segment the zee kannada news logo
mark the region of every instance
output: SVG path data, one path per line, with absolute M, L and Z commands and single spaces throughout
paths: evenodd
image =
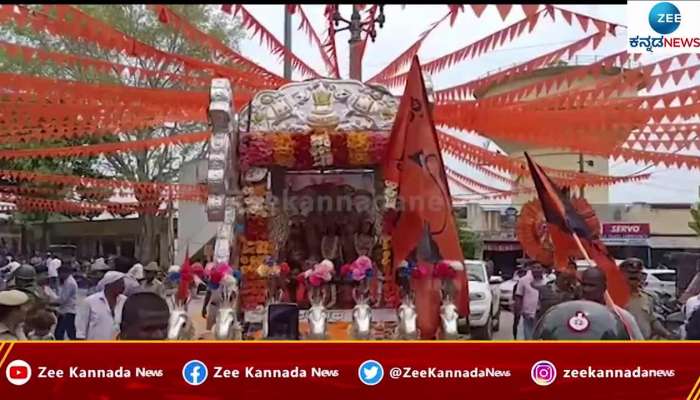
M 682 15 L 679 9 L 675 4 L 668 2 L 661 2 L 654 5 L 651 9 L 648 16 L 649 26 L 656 32 L 662 35 L 668 35 L 676 31 L 680 26 L 683 20 Z M 700 37 L 672 37 L 664 36 L 652 37 L 651 35 L 646 37 L 637 36 L 629 38 L 630 47 L 635 48 L 640 47 L 645 49 L 649 52 L 653 52 L 653 48 L 700 48 Z

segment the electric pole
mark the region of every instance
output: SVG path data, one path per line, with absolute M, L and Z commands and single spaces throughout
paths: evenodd
M 360 81 L 362 80 L 362 32 L 366 32 L 374 43 L 376 36 L 375 24 L 382 28 L 385 21 L 385 17 L 383 9 L 383 5 L 379 5 L 379 14 L 376 18 L 362 22 L 361 18 L 360 11 L 357 5 L 352 5 L 353 9 L 350 20 L 348 20 L 342 17 L 337 6 L 333 16 L 334 24 L 336 28 L 333 33 L 334 34 L 341 31 L 350 30 L 349 49 L 350 55 L 349 70 L 349 78 Z M 347 24 L 344 28 L 338 29 L 340 22 Z
M 291 53 L 292 47 L 292 37 L 291 14 L 288 7 L 285 4 L 284 11 L 284 45 L 286 50 Z M 284 68 L 283 75 L 285 79 L 290 80 L 292 79 L 291 60 L 288 54 L 285 54 L 284 61 Z

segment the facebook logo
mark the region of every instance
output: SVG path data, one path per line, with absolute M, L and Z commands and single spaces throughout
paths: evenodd
M 182 371 L 183 379 L 190 385 L 196 386 L 200 385 L 205 382 L 208 376 L 208 370 L 206 366 L 203 362 L 196 360 L 191 360 L 185 364 Z

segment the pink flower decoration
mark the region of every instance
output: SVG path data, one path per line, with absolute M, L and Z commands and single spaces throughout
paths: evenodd
M 280 265 L 280 275 L 286 276 L 287 275 L 290 273 L 290 269 L 289 265 L 285 262 L 281 264 Z
M 352 264 L 350 264 L 348 263 L 341 266 L 340 273 L 342 277 L 345 277 L 353 271 Z
M 367 270 L 372 268 L 372 262 L 370 258 L 366 256 L 359 256 L 353 263 L 357 269 Z
M 313 286 L 316 287 L 320 286 L 323 282 L 322 278 L 315 274 L 312 274 L 308 279 L 309 283 Z
M 456 276 L 456 272 L 446 261 L 440 261 L 435 267 L 433 271 L 433 275 L 437 278 L 444 279 L 452 279 Z
M 329 260 L 326 259 L 321 262 L 314 267 L 315 270 L 325 273 L 331 273 L 334 271 L 334 267 L 333 263 Z
M 412 273 L 412 277 L 416 279 L 421 279 L 429 275 L 429 266 L 425 264 L 421 263 L 420 263 L 413 269 Z
M 358 281 L 365 279 L 366 275 L 366 271 L 361 269 L 354 269 L 352 272 L 352 276 L 353 280 Z

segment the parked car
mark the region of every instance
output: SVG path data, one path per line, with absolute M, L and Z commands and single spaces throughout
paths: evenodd
M 645 284 L 645 290 L 665 294 L 675 298 L 676 296 L 676 279 L 677 275 L 675 270 L 671 269 L 645 269 L 641 272 L 646 275 Z
M 499 290 L 500 306 L 508 310 L 510 309 L 512 304 L 513 298 L 513 292 L 515 287 L 516 279 L 509 279 L 499 285 Z
M 491 340 L 494 331 L 498 331 L 500 327 L 500 303 L 499 299 L 500 295 L 498 287 L 502 282 L 501 276 L 489 277 L 487 271 L 485 262 L 480 260 L 465 260 L 465 264 L 468 278 L 469 300 L 470 310 L 469 321 L 472 337 L 478 339 Z

